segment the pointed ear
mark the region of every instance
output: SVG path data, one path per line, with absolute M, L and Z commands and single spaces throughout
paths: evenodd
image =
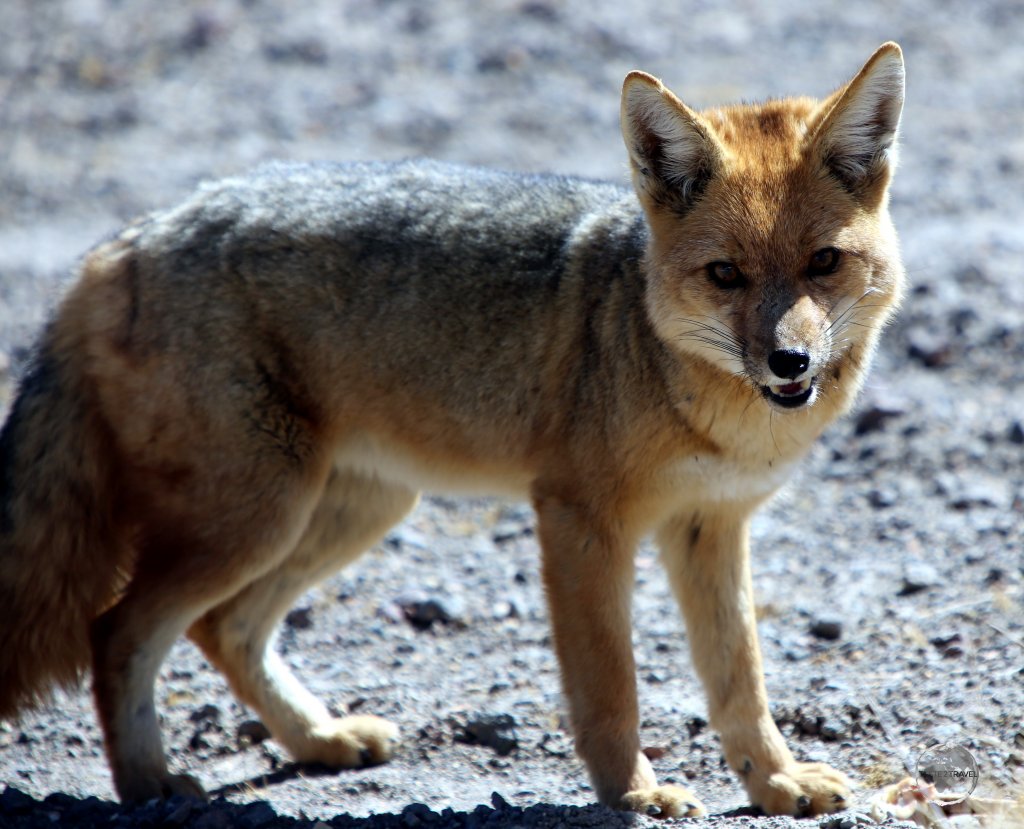
M 621 111 L 621 128 L 630 159 L 633 181 L 638 193 L 647 206 L 662 206 L 684 213 L 698 200 L 710 180 L 721 167 L 724 155 L 722 148 L 703 119 L 687 107 L 658 80 L 643 72 L 633 71 L 625 79 L 622 92 Z
M 813 133 L 815 145 L 822 163 L 853 195 L 866 196 L 873 192 L 883 192 L 897 160 L 897 135 L 904 99 L 905 75 L 902 51 L 897 44 L 890 42 L 880 47 L 851 82 L 824 102 L 818 116 L 818 124 Z

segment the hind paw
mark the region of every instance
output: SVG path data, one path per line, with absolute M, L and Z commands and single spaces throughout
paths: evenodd
M 336 768 L 357 768 L 384 763 L 392 757 L 397 746 L 399 733 L 395 725 L 384 719 L 369 715 L 334 718 L 317 726 L 304 738 L 301 750 L 294 752 L 296 760 L 302 762 L 319 763 Z

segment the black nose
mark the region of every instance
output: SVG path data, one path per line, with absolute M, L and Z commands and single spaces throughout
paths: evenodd
M 776 376 L 785 379 L 794 379 L 804 373 L 809 365 L 809 356 L 807 352 L 799 349 L 781 349 L 773 352 L 768 358 L 768 363 L 771 370 Z

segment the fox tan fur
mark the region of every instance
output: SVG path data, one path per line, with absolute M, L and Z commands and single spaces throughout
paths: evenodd
M 551 621 L 577 746 L 601 803 L 665 817 L 703 813 L 699 798 L 680 787 L 659 785 L 641 747 L 629 616 L 634 550 L 653 532 L 686 620 L 694 659 L 728 763 L 740 775 L 752 802 L 771 814 L 819 814 L 843 808 L 849 791 L 845 776 L 825 765 L 796 763 L 770 716 L 762 674 L 747 549 L 749 516 L 784 483 L 824 428 L 852 405 L 883 326 L 900 299 L 902 269 L 886 203 L 904 87 L 901 50 L 892 43 L 881 46 L 853 81 L 822 101 L 795 99 L 695 112 L 648 74 L 630 73 L 622 91 L 622 124 L 635 190 L 567 178 L 512 175 L 420 161 L 389 165 L 272 165 L 248 177 L 207 184 L 178 208 L 151 215 L 86 255 L 80 277 L 43 334 L 0 439 L 0 715 L 6 718 L 90 670 L 116 791 L 126 801 L 203 791 L 192 777 L 170 774 L 152 696 L 157 670 L 177 636 L 188 634 L 296 759 L 347 768 L 389 759 L 398 737 L 393 725 L 372 716 L 334 718 L 298 681 L 273 650 L 273 630 L 298 595 L 370 547 L 412 508 L 421 489 L 493 491 L 528 496 L 535 507 Z

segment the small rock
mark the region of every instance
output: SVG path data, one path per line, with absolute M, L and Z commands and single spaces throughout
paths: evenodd
M 409 525 L 402 524 L 392 530 L 386 537 L 385 542 L 391 546 L 396 548 L 407 547 L 422 549 L 428 549 L 429 545 L 429 539 L 425 534 Z
M 313 609 L 310 607 L 301 607 L 291 610 L 285 617 L 285 625 L 293 629 L 300 630 L 306 630 L 312 627 L 313 623 L 312 617 Z
M 872 406 L 861 411 L 856 415 L 854 431 L 856 435 L 864 435 L 872 432 L 881 431 L 889 420 L 902 416 L 905 412 L 901 409 Z
M 908 355 L 921 363 L 927 368 L 941 368 L 950 364 L 953 360 L 953 347 L 949 338 L 922 327 L 916 327 L 908 331 Z
M 885 509 L 894 506 L 898 500 L 898 495 L 894 490 L 886 488 L 887 489 L 872 489 L 867 496 L 869 504 L 876 509 Z
M 1007 438 L 1011 443 L 1019 445 L 1024 445 L 1024 423 L 1018 420 L 1012 423 L 1007 432 Z
M 510 714 L 482 714 L 473 716 L 465 725 L 457 728 L 454 737 L 455 741 L 472 745 L 482 745 L 491 748 L 501 756 L 506 756 L 518 748 L 518 741 L 515 730 L 515 720 Z
M 953 509 L 964 511 L 980 508 L 992 508 L 1007 509 L 1012 500 L 1008 483 L 998 478 L 982 474 L 965 473 L 958 476 L 952 481 L 945 481 L 944 486 L 949 494 L 949 504 Z
M 693 716 L 688 719 L 685 724 L 688 734 L 692 738 L 697 736 L 706 728 L 708 724 L 707 720 L 699 716 Z
M 910 562 L 905 566 L 900 590 L 897 595 L 902 596 L 912 595 L 940 584 L 942 580 L 937 570 L 932 566 L 923 562 Z
M 427 630 L 437 623 L 448 625 L 459 622 L 457 613 L 444 602 L 437 598 L 427 598 L 425 599 L 400 599 L 397 603 L 401 610 L 404 619 L 417 630 Z
M 561 758 L 567 758 L 573 755 L 572 747 L 565 735 L 560 733 L 545 733 L 540 742 L 538 748 L 550 756 Z
M 497 620 L 512 619 L 519 618 L 520 614 L 518 608 L 514 602 L 502 600 L 495 603 L 492 607 L 492 617 Z
M 640 749 L 647 759 L 654 761 L 665 757 L 669 752 L 669 748 L 662 746 L 651 746 Z
M 935 635 L 929 638 L 929 643 L 940 650 L 950 645 L 956 644 L 962 641 L 961 633 L 957 632 L 954 632 Z
M 820 716 L 814 717 L 803 715 L 796 723 L 796 727 L 800 734 L 808 736 L 818 736 L 824 723 L 824 718 Z
M 216 704 L 207 704 L 193 711 L 189 716 L 190 721 L 196 723 L 205 723 L 218 724 L 221 717 L 221 710 Z
M 510 804 L 495 790 L 491 795 L 491 802 L 494 809 L 498 811 L 506 810 L 511 808 Z
M 529 535 L 529 527 L 517 521 L 500 521 L 494 528 L 492 532 L 492 539 L 497 544 L 501 544 L 521 536 Z
M 265 724 L 258 720 L 247 720 L 240 724 L 237 729 L 236 736 L 239 746 L 243 748 L 252 745 L 259 744 L 268 739 L 272 736 Z
M 838 640 L 842 634 L 842 622 L 836 618 L 828 617 L 819 617 L 811 622 L 809 626 L 809 632 L 814 636 L 820 639 L 830 641 Z

